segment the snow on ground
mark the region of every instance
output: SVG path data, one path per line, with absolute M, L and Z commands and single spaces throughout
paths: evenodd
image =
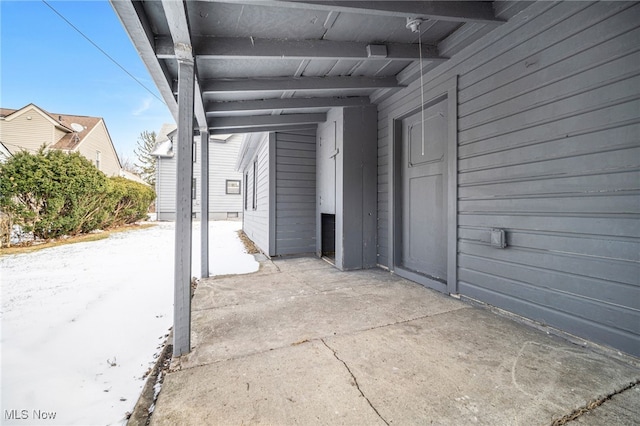
M 0 279 L 2 283 L 1 334 L 0 340 L 2 351 L 0 424 L 100 425 L 124 423 L 125 413 L 132 411 L 144 384 L 143 375 L 151 367 L 172 322 L 173 308 L 173 274 L 175 229 L 173 223 L 161 223 L 151 228 L 115 233 L 105 240 L 59 246 L 25 254 L 0 257 Z M 247 255 L 235 231 L 241 228 L 241 222 L 210 222 L 210 270 L 212 275 L 255 272 L 259 267 L 252 255 Z M 200 276 L 199 223 L 194 223 L 194 243 L 193 276 Z

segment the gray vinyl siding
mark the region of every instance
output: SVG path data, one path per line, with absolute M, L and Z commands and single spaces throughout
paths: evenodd
M 0 128 L 0 140 L 13 155 L 23 150 L 33 153 L 37 152 L 43 144 L 48 146 L 54 144 L 65 134 L 58 130 L 54 125 L 51 120 L 42 115 L 35 107 L 31 107 L 13 117 L 9 120 L 1 119 Z
M 235 171 L 235 164 L 243 135 L 232 135 L 226 143 L 210 142 L 209 147 L 209 216 L 210 220 L 227 219 L 228 212 L 237 212 L 242 218 L 244 183 L 241 183 L 241 195 L 226 194 L 226 179 L 242 181 L 242 174 Z M 175 220 L 175 213 L 176 157 L 159 157 L 157 161 L 157 168 L 156 172 L 157 180 L 156 188 L 158 220 Z M 196 198 L 193 202 L 193 210 L 197 219 L 201 217 L 200 207 L 201 203 L 201 159 L 200 136 L 195 137 L 196 161 L 193 165 L 193 176 L 196 180 Z
M 276 173 L 275 198 L 276 202 L 275 211 L 275 254 L 279 255 L 309 253 L 315 253 L 316 247 L 316 128 L 276 133 Z
M 269 234 L 269 220 L 270 216 L 269 205 L 269 177 L 269 138 L 266 132 L 254 157 L 248 163 L 243 172 L 247 174 L 248 180 L 248 184 L 246 190 L 246 204 L 243 215 L 243 229 L 247 236 L 266 254 L 271 255 L 269 248 L 270 237 Z M 254 162 L 257 161 L 257 188 L 253 187 L 254 177 Z M 254 189 L 257 193 L 255 210 L 253 204 Z M 242 184 L 244 187 L 244 177 Z
M 157 159 L 157 163 L 156 176 L 157 176 L 156 187 L 157 198 L 156 203 L 157 216 L 158 220 L 166 220 L 171 221 L 175 220 L 176 190 L 176 178 L 177 180 L 176 169 L 177 160 L 174 155 L 173 157 L 161 157 Z M 193 177 L 196 181 L 196 199 L 192 200 L 192 213 L 195 213 L 195 217 L 200 218 L 200 174 L 201 169 L 199 156 L 201 152 L 197 152 L 196 163 L 193 163 Z
M 432 89 L 457 74 L 458 78 L 458 292 L 464 296 L 481 301 L 635 355 L 640 355 L 640 221 L 640 3 L 537 2 L 513 17 L 508 22 L 425 75 L 425 85 Z M 390 121 L 400 110 L 420 103 L 419 80 L 406 89 L 387 97 L 379 106 L 378 173 L 378 264 L 390 267 L 390 191 L 389 185 Z M 498 227 L 506 230 L 508 247 L 500 250 L 489 245 L 489 231 Z
M 195 153 L 195 157 L 196 161 L 192 163 L 193 170 L 192 175 L 192 179 L 195 179 L 195 197 L 192 201 L 192 216 L 198 219 L 202 218 L 201 217 L 201 171 L 202 167 L 201 163 L 202 159 L 201 152 L 200 136 L 195 136 L 193 141 L 192 148 Z M 192 159 L 194 158 L 194 154 L 192 151 Z M 210 170 L 214 168 L 215 167 L 210 167 Z
M 242 215 L 244 191 L 244 183 L 242 177 L 242 173 L 235 171 L 235 163 L 237 159 L 240 146 L 244 135 L 240 134 L 231 136 L 225 143 L 213 142 L 209 144 L 209 173 L 210 177 L 209 182 L 209 210 L 211 218 L 225 216 L 229 212 L 236 212 Z M 237 180 L 241 181 L 241 194 L 236 195 L 230 194 L 226 194 L 226 180 Z
M 158 220 L 166 220 L 170 221 L 175 220 L 176 178 L 176 162 L 174 157 L 169 158 L 158 158 L 156 173 L 156 190 L 157 194 L 156 205 L 157 216 Z
M 120 163 L 114 147 L 110 139 L 108 131 L 103 120 L 100 120 L 93 129 L 90 130 L 81 143 L 75 150 L 96 165 L 96 160 L 97 152 L 100 151 L 100 164 L 99 169 L 108 176 L 119 176 L 121 169 Z

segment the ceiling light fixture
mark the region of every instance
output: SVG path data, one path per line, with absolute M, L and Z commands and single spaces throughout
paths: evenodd
M 406 28 L 409 29 L 414 33 L 419 32 L 419 28 L 421 24 L 424 21 L 420 18 L 407 18 L 407 21 Z

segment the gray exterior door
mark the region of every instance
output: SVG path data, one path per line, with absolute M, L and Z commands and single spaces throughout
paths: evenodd
M 317 165 L 318 181 L 317 185 L 318 192 L 319 212 L 326 214 L 336 214 L 336 164 L 337 146 L 336 129 L 337 123 L 334 121 L 329 121 L 318 127 L 318 148 Z
M 445 99 L 403 120 L 402 153 L 402 222 L 401 267 L 443 284 L 442 292 L 446 289 L 447 279 L 447 142 L 448 138 L 447 101 Z M 424 116 L 424 132 L 421 122 Z

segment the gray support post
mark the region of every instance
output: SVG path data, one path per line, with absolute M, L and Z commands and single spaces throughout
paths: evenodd
M 194 97 L 194 60 L 182 59 L 178 63 L 178 109 L 177 152 L 176 215 L 174 281 L 174 301 L 173 356 L 180 356 L 190 351 L 191 293 L 192 198 L 191 193 L 193 169 L 192 155 L 193 151 Z
M 201 145 L 201 278 L 209 277 L 209 134 L 207 129 L 200 129 Z
M 268 218 L 268 244 L 269 256 L 275 256 L 277 253 L 277 237 L 276 233 L 277 207 L 276 201 L 277 195 L 277 138 L 278 140 L 277 132 L 270 132 L 268 136 L 268 145 L 269 159 L 268 163 L 269 179 L 269 194 L 268 201 L 269 205 Z

